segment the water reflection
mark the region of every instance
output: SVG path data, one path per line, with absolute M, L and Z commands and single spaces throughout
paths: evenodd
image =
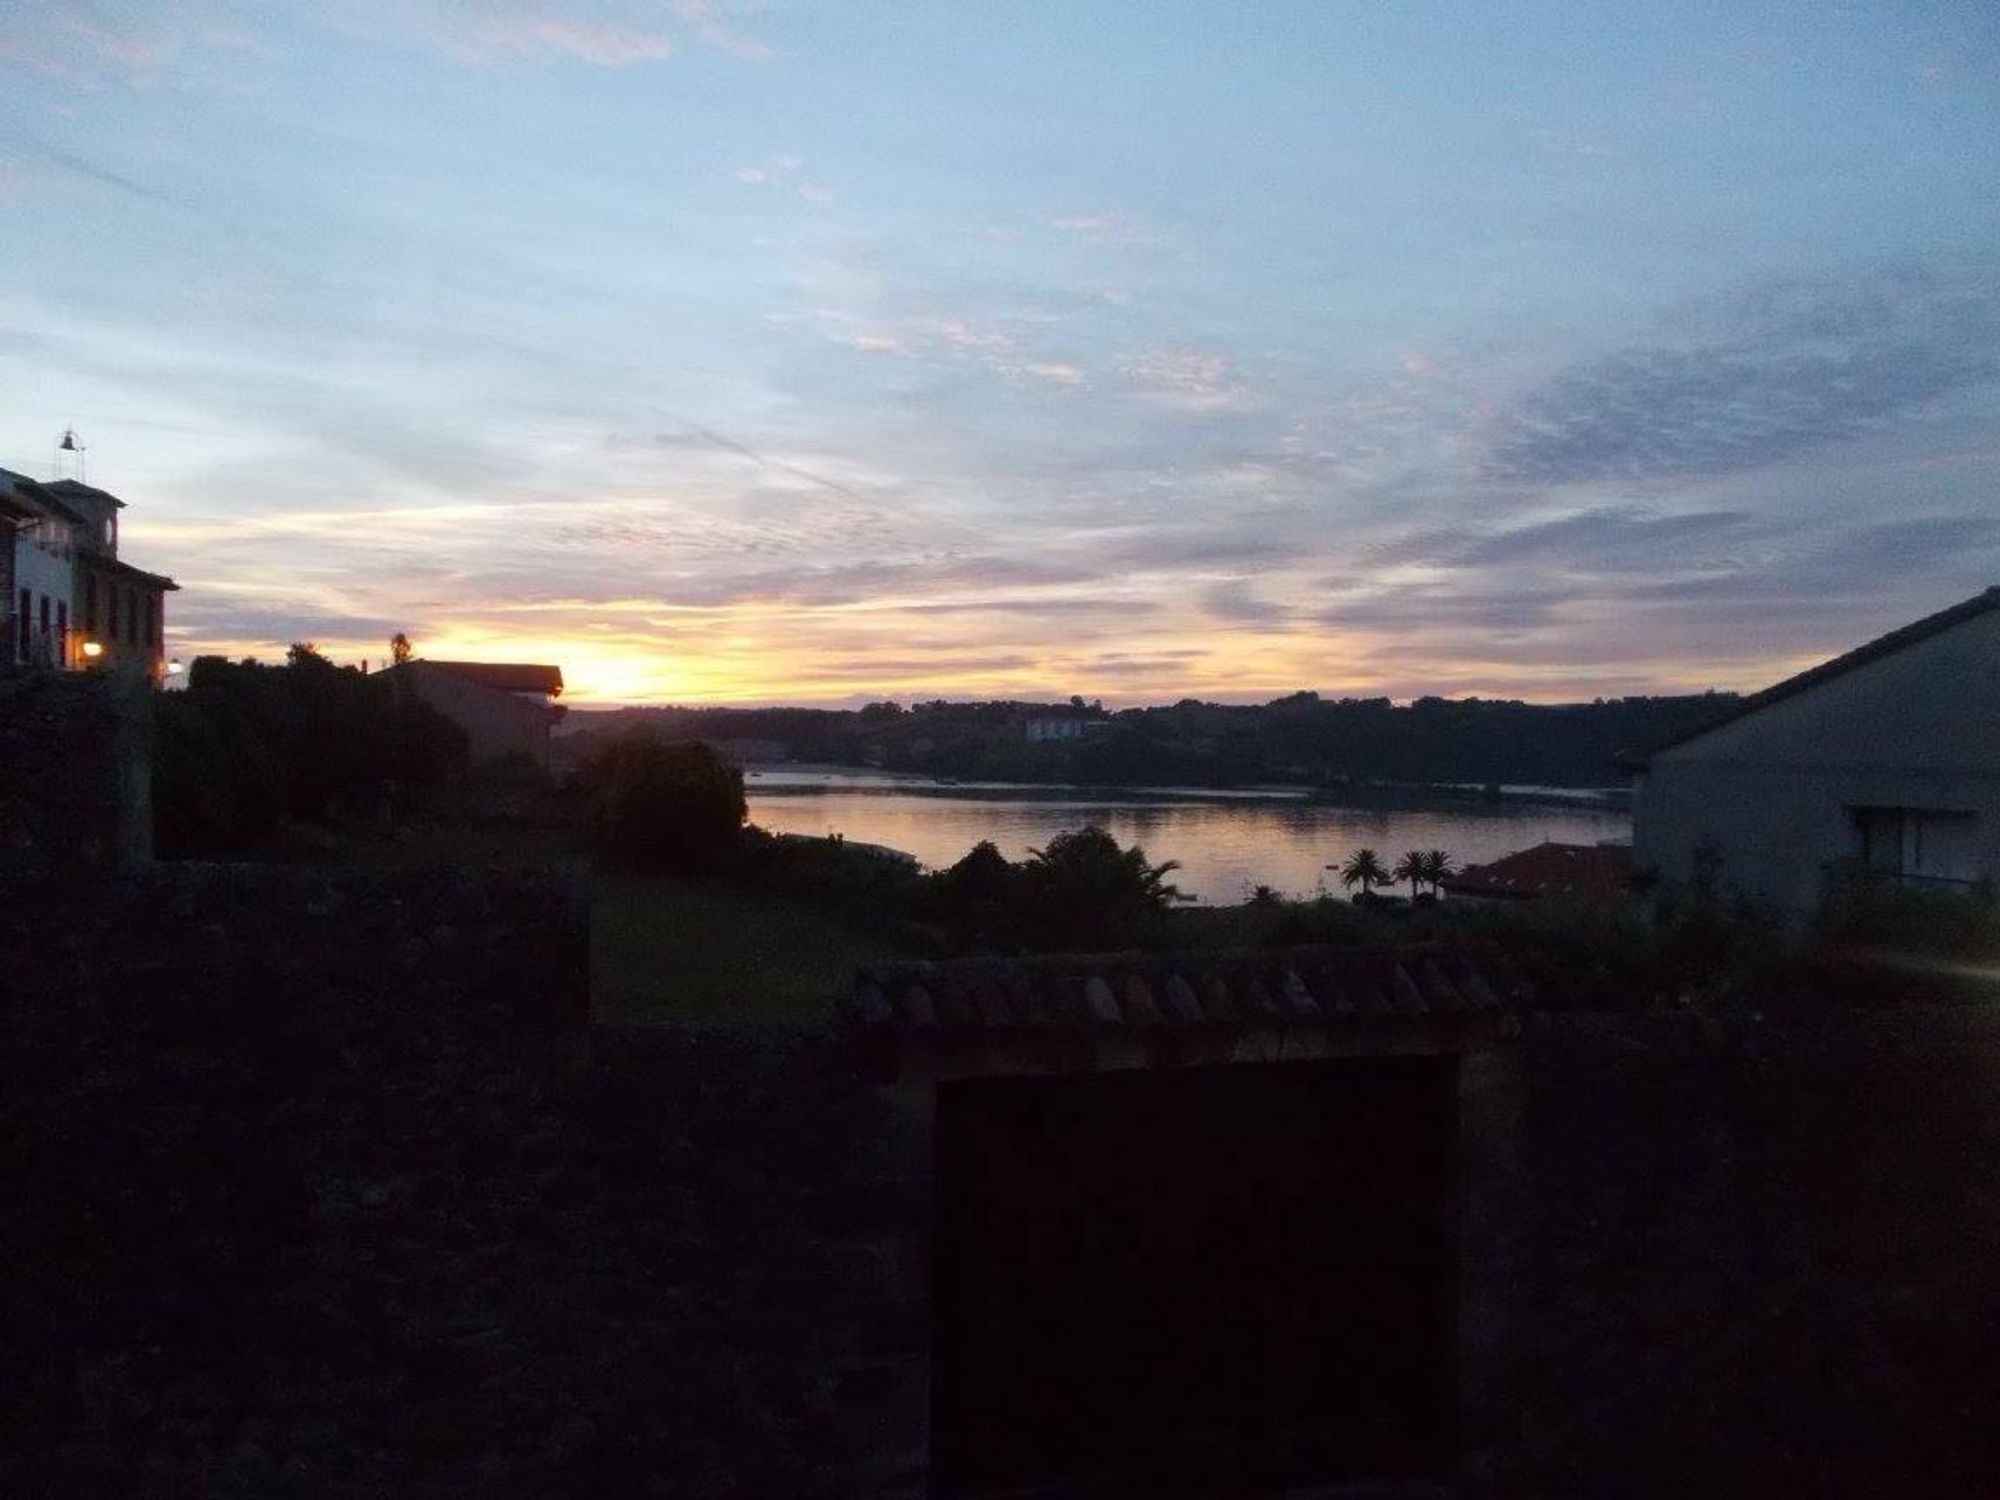
M 753 777 L 746 788 L 752 821 L 772 831 L 824 836 L 831 834 L 905 850 L 933 869 L 951 864 L 983 838 L 1016 860 L 1057 834 L 1095 821 L 1123 842 L 1143 843 L 1149 858 L 1180 861 L 1174 883 L 1211 905 L 1239 902 L 1259 883 L 1297 896 L 1316 893 L 1326 872 L 1360 846 L 1374 847 L 1389 863 L 1408 849 L 1443 848 L 1461 865 L 1485 861 L 1548 839 L 1576 843 L 1629 840 L 1631 819 L 1627 813 L 1586 807 L 1512 806 L 1418 810 L 1343 808 L 1284 796 L 1202 801 L 1182 794 L 1135 800 L 986 789 L 976 796 L 897 791 L 887 778 L 870 778 L 864 795 L 845 790 L 837 778 L 823 778 L 825 790 L 765 789 Z

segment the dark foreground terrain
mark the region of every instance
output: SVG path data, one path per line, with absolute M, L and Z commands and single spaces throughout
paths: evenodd
M 517 870 L 368 870 L 180 865 L 90 890 L 0 892 L 0 1493 L 9 1496 L 908 1496 L 923 1484 L 925 1147 L 822 1028 L 770 1023 L 705 1029 L 587 1025 L 590 932 L 573 874 Z M 1518 1496 L 1873 1495 L 1991 1496 L 2000 1473 L 2000 1088 L 2000 1012 L 1990 1003 L 1763 1010 L 1736 1000 L 1729 1009 L 1547 1010 L 1520 1017 L 1521 1130 L 1506 1158 L 1513 1417 L 1482 1440 L 1477 1494 Z
M 877 1183 L 879 1108 L 822 1033 L 551 1029 L 540 1014 L 567 942 L 538 881 L 489 875 L 459 883 L 402 875 L 342 893 L 302 875 L 277 900 L 220 877 L 192 893 L 140 886 L 89 915 L 7 922 L 10 944 L 36 935 L 38 968 L 9 946 L 0 1058 L 6 1381 L 0 1383 L 0 1489 L 10 1495 L 846 1495 L 892 1492 L 916 1462 L 882 1426 L 896 1387 L 880 1358 L 922 1343 L 921 1315 L 875 1232 L 911 1210 Z

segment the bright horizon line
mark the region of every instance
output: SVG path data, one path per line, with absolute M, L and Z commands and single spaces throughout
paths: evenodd
M 1306 691 L 1325 701 L 1385 699 L 1400 707 L 1431 696 L 1449 701 L 1517 702 L 1540 707 L 1574 706 L 1636 698 L 1698 697 L 1710 694 L 1747 694 L 1791 676 L 1828 658 L 1826 653 L 1788 659 L 1753 680 L 1734 685 L 1714 680 L 1695 687 L 1670 684 L 1639 686 L 1624 691 L 1595 693 L 1557 688 L 1542 693 L 1464 686 L 1392 691 L 1375 684 L 1338 687 L 1193 688 L 1145 693 L 1117 693 L 1030 687 L 887 689 L 830 695 L 687 696 L 622 697 L 575 690 L 563 660 L 549 662 L 566 674 L 562 705 L 583 713 L 609 713 L 637 709 L 752 712 L 791 709 L 851 711 L 888 700 L 906 708 L 939 700 L 959 707 L 998 702 L 1067 707 L 1073 695 L 1103 706 L 1106 712 L 1169 707 L 1187 699 L 1223 707 L 1259 706 Z M 289 647 L 274 647 L 269 643 L 234 644 L 228 649 L 202 649 L 174 643 L 170 627 L 168 656 L 191 663 L 203 656 L 280 665 Z M 473 653 L 418 652 L 414 660 L 515 664 L 540 661 L 552 653 L 489 651 Z M 388 656 L 311 645 L 337 667 L 377 671 L 389 666 Z

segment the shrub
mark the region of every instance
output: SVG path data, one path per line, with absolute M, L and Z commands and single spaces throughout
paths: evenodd
M 747 812 L 741 773 L 702 741 L 663 743 L 641 729 L 612 743 L 586 764 L 579 776 L 593 845 L 605 857 L 636 868 L 657 871 L 694 872 L 718 869 L 738 846 Z
M 1090 826 L 1054 837 L 1044 849 L 1034 851 L 1021 872 L 1020 915 L 1030 944 L 1057 949 L 1084 949 L 1126 946 L 1144 938 L 1157 925 L 1160 915 L 1183 894 L 1166 879 L 1179 865 L 1171 861 L 1151 865 L 1139 845 L 1123 849 L 1104 828 Z
M 432 707 L 401 692 L 388 674 L 369 675 L 335 666 L 304 645 L 294 647 L 282 667 L 203 656 L 193 662 L 186 691 L 158 696 L 153 786 L 157 849 L 166 856 L 252 852 L 268 843 L 287 818 L 316 823 L 378 813 L 412 790 L 436 787 L 464 770 L 467 746 L 462 731 Z

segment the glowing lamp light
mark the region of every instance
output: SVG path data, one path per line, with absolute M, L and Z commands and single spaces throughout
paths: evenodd
M 86 658 L 95 659 L 102 655 L 104 649 L 102 644 L 93 640 L 84 642 L 81 647 L 81 652 Z
M 165 671 L 169 675 L 175 675 L 181 673 L 183 669 L 183 665 L 179 659 L 172 659 L 167 663 Z

